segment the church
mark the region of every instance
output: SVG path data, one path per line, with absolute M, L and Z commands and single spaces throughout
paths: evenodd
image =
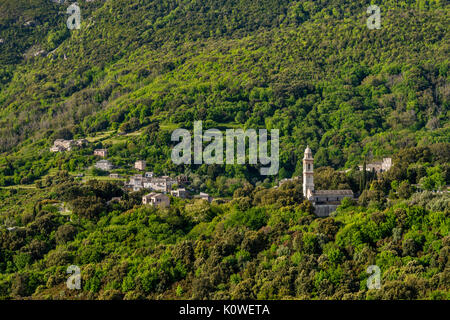
M 308 145 L 304 152 L 303 165 L 303 194 L 305 198 L 312 202 L 317 216 L 324 217 L 329 216 L 330 213 L 334 212 L 344 198 L 354 198 L 353 190 L 315 190 L 314 185 L 314 176 L 313 172 L 314 166 L 314 161 L 311 150 Z

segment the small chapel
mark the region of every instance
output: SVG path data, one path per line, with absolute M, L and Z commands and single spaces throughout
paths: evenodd
M 305 198 L 312 202 L 317 216 L 325 217 L 328 216 L 337 209 L 343 199 L 347 197 L 353 199 L 354 195 L 352 190 L 315 190 L 314 185 L 314 161 L 311 149 L 307 146 L 304 153 L 303 164 L 303 194 Z

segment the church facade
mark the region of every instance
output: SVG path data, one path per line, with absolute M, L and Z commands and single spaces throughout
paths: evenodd
M 311 201 L 314 206 L 316 215 L 323 217 L 327 216 L 331 213 L 334 212 L 344 198 L 354 198 L 353 190 L 315 190 L 314 183 L 314 159 L 311 150 L 308 145 L 304 152 L 303 165 L 303 196 L 310 201 Z

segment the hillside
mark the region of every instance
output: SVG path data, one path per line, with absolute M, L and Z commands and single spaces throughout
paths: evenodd
M 0 10 L 0 299 L 144 299 L 449 299 L 450 206 L 447 187 L 450 183 L 449 32 L 450 13 L 448 1 L 433 0 L 379 1 L 382 12 L 381 28 L 373 31 L 366 26 L 368 3 L 343 0 L 298 1 L 278 0 L 111 0 L 79 1 L 82 19 L 80 30 L 69 30 L 66 25 L 68 3 L 60 4 L 47 0 L 2 0 Z M 171 134 L 175 128 L 193 129 L 193 122 L 202 119 L 205 128 L 280 129 L 280 169 L 276 176 L 260 176 L 259 165 L 175 165 L 170 158 L 172 147 Z M 210 193 L 217 201 L 211 202 L 170 197 L 170 209 L 156 209 L 140 205 L 144 191 L 124 192 L 123 182 L 138 171 L 133 168 L 135 160 L 147 160 L 147 169 L 156 175 L 187 176 L 191 190 Z M 301 177 L 303 152 L 308 144 L 314 152 L 315 178 L 317 189 L 351 189 L 357 198 L 343 202 L 332 216 L 318 219 L 310 202 L 304 199 L 300 180 L 278 186 L 281 179 Z M 67 265 L 80 265 L 84 290 L 72 292 L 65 287 Z M 381 175 L 359 170 L 358 165 L 392 156 L 394 167 Z M 112 172 L 123 177 L 115 179 L 92 166 L 99 160 L 93 150 L 107 148 L 108 158 L 116 167 Z M 64 152 L 49 152 L 56 139 L 87 139 L 87 146 Z M 377 264 L 383 273 L 381 290 L 367 290 L 367 266 Z
M 106 130 L 116 130 L 129 121 L 128 130 L 134 130 L 153 122 L 189 127 L 193 120 L 210 120 L 218 126 L 235 122 L 246 127 L 280 128 L 281 132 L 281 166 L 288 176 L 299 170 L 297 160 L 307 143 L 317 152 L 317 164 L 349 168 L 359 162 L 368 153 L 378 156 L 389 155 L 402 147 L 448 141 L 448 24 L 448 10 L 444 4 L 432 3 L 428 9 L 415 4 L 394 7 L 384 4 L 383 28 L 375 32 L 365 26 L 365 8 L 350 1 L 296 2 L 284 1 L 195 2 L 107 1 L 82 3 L 83 21 L 81 29 L 69 32 L 65 25 L 65 16 L 47 15 L 31 9 L 23 11 L 14 21 L 40 21 L 49 31 L 40 30 L 39 37 L 34 37 L 34 29 L 28 30 L 9 28 L 9 20 L 0 20 L 4 47 L 22 31 L 35 42 L 12 58 L 11 50 L 2 50 L 2 61 L 14 63 L 3 65 L 4 75 L 0 93 L 1 151 L 19 150 L 33 142 L 48 145 L 57 129 L 68 128 L 74 135 L 83 136 Z M 46 12 L 61 11 L 65 7 L 45 1 L 30 1 Z M 48 52 L 46 56 L 19 59 L 20 55 L 31 50 Z M 20 1 L 6 1 L 11 7 L 20 6 Z
M 450 198 L 448 193 L 416 192 L 409 182 L 425 170 L 430 182 L 439 177 L 443 162 L 448 164 L 450 155 L 441 153 L 443 145 L 433 150 L 427 148 L 403 150 L 395 160 L 399 167 L 371 183 L 357 201 L 347 199 L 330 218 L 317 218 L 310 202 L 303 199 L 300 184 L 289 182 L 277 189 L 247 184 L 236 188 L 231 201 L 223 203 L 172 198 L 170 208 L 158 209 L 140 205 L 143 192 L 125 193 L 116 183 L 93 181 L 86 183 L 77 182 L 65 172 L 61 172 L 47 182 L 43 188 L 34 190 L 12 189 L 2 191 L 0 200 L 3 223 L 10 227 L 0 229 L 0 299 L 320 299 L 449 299 Z M 330 170 L 317 173 L 316 182 L 319 188 L 329 188 L 358 179 L 358 172 L 353 172 L 348 176 Z M 66 286 L 68 265 L 80 266 L 81 290 L 69 290 Z M 366 271 L 369 265 L 379 266 L 381 274 L 381 288 L 368 290 L 366 285 L 369 275 Z M 15 211 L 15 215 L 5 215 L 5 209 Z M 121 197 L 119 202 L 111 202 L 112 197 Z M 61 211 L 61 204 L 70 209 Z

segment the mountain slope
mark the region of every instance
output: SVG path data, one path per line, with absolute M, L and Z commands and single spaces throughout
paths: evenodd
M 341 0 L 295 1 L 243 0 L 116 0 L 81 2 L 82 29 L 70 31 L 66 28 L 66 4 L 59 5 L 49 0 L 2 0 L 0 8 L 0 112 L 0 299 L 438 299 L 449 300 L 450 200 L 446 187 L 450 182 L 449 84 L 449 7 L 447 1 L 381 1 L 382 29 L 370 31 L 366 25 L 368 3 Z M 195 120 L 203 120 L 204 128 L 264 128 L 280 130 L 280 171 L 275 177 L 261 176 L 256 165 L 208 165 L 176 166 L 171 160 L 171 132 L 178 127 L 192 129 Z M 207 191 L 216 201 L 170 197 L 170 208 L 158 208 L 142 205 L 142 196 L 150 191 L 131 192 L 123 189 L 123 180 L 139 172 L 132 167 L 136 160 L 147 160 L 147 170 L 158 176 L 184 174 L 188 179 L 186 187 L 194 194 Z M 316 217 L 312 203 L 303 199 L 301 178 L 279 185 L 280 179 L 301 176 L 303 151 L 308 143 L 314 153 L 314 180 L 317 190 L 353 189 L 357 198 L 344 200 L 329 218 Z M 99 148 L 108 148 L 108 160 L 118 167 L 111 171 L 124 177 L 119 180 L 91 167 L 99 159 L 92 153 Z M 357 164 L 386 156 L 392 157 L 393 167 L 381 175 L 358 169 Z M 56 139 L 88 138 L 87 146 L 53 154 L 48 149 Z M 82 290 L 69 290 L 66 285 L 69 265 L 80 266 Z M 380 268 L 381 289 L 369 289 L 367 267 L 375 265 Z
M 222 1 L 106 1 L 80 4 L 83 12 L 82 29 L 69 32 L 65 26 L 66 16 L 38 15 L 32 17 L 46 27 L 28 50 L 34 52 L 45 49 L 46 55 L 28 58 L 5 65 L 6 75 L 0 94 L 0 151 L 18 150 L 30 144 L 26 140 L 50 142 L 54 129 L 67 128 L 81 136 L 106 130 L 115 130 L 132 118 L 137 129 L 155 121 L 177 126 L 190 127 L 195 119 L 210 120 L 217 124 L 227 125 L 235 121 L 249 127 L 263 126 L 280 129 L 282 137 L 281 163 L 288 176 L 298 171 L 298 160 L 307 142 L 317 151 L 319 165 L 331 164 L 336 167 L 349 167 L 359 162 L 363 154 L 388 155 L 401 147 L 449 141 L 448 114 L 448 7 L 445 2 L 433 2 L 426 8 L 421 1 L 410 4 L 383 4 L 383 26 L 379 31 L 366 28 L 366 7 L 351 1 Z M 2 21 L 2 35 L 10 30 L 8 23 L 30 19 L 25 14 Z M 65 6 L 34 1 L 56 12 L 65 12 Z

